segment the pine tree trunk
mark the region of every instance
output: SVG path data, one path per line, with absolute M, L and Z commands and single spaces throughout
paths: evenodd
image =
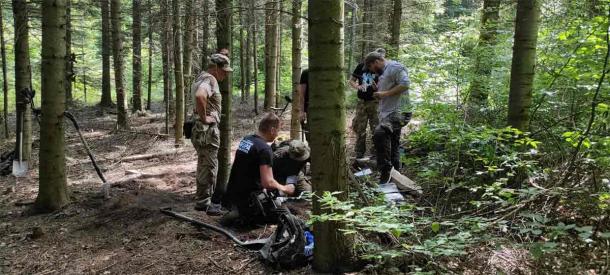
M 362 21 L 362 31 L 361 40 L 362 38 L 361 55 L 363 59 L 367 54 L 373 50 L 371 45 L 372 45 L 371 41 L 373 34 L 374 29 L 373 26 L 373 0 L 363 0 Z
M 240 83 L 241 103 L 245 102 L 246 98 L 245 90 L 246 82 L 246 74 L 245 57 L 246 59 L 245 52 L 246 47 L 245 36 L 245 32 L 244 30 L 245 26 L 245 22 L 244 13 L 240 8 L 239 15 L 240 28 L 239 31 L 239 38 L 240 60 Z
M 474 71 L 475 75 L 472 81 L 470 88 L 468 100 L 468 117 L 473 119 L 479 116 L 477 110 L 483 108 L 486 104 L 490 89 L 490 79 L 493 68 L 492 65 L 494 62 L 494 48 L 497 43 L 496 39 L 497 31 L 497 25 L 499 17 L 500 0 L 484 0 L 484 5 L 481 20 L 481 27 L 478 46 L 476 50 L 475 65 Z
M 152 64 L 153 52 L 153 31 L 152 26 L 153 28 L 152 9 L 152 1 L 148 0 L 148 57 L 148 69 L 147 92 L 147 105 L 146 109 L 151 110 L 152 85 L 152 74 L 153 68 Z
M 281 70 L 282 36 L 282 30 L 281 26 L 283 13 L 279 12 L 283 9 L 283 1 L 279 1 L 278 5 L 277 20 L 276 25 L 277 23 L 276 31 L 277 31 L 276 35 L 277 42 L 276 40 L 276 45 L 277 53 L 275 62 L 276 62 L 276 80 L 275 101 L 275 108 L 279 108 L 280 103 L 281 91 Z
M 169 134 L 170 108 L 170 100 L 171 89 L 170 78 L 169 45 L 170 41 L 169 36 L 170 27 L 169 29 L 168 8 L 169 10 L 168 0 L 163 0 L 161 4 L 161 15 L 162 25 L 161 36 L 162 58 L 163 82 L 164 99 L 165 119 L 165 134 Z
M 67 33 L 66 18 L 66 0 L 42 1 L 42 62 L 41 66 L 42 78 L 42 103 L 41 107 L 42 113 L 40 139 L 45 142 L 40 142 L 39 192 L 35 202 L 35 209 L 41 212 L 52 212 L 60 209 L 69 203 L 65 167 L 65 148 L 63 114 L 65 109 L 66 69 L 68 57 L 66 53 L 66 37 Z
M 111 86 L 111 66 L 110 62 L 111 50 L 111 42 L 110 17 L 109 0 L 100 0 L 102 19 L 102 94 L 100 104 L 101 107 L 112 107 Z
M 292 3 L 292 101 L 290 137 L 294 140 L 300 140 L 302 135 L 301 135 L 300 112 L 301 112 L 300 108 L 301 104 L 298 89 L 300 83 L 301 69 L 302 36 L 302 22 L 301 18 L 302 12 L 302 0 L 294 0 Z
M 191 110 L 190 103 L 188 96 L 189 90 L 188 88 L 194 79 L 192 71 L 192 67 L 194 40 L 194 28 L 195 24 L 194 19 L 195 11 L 193 3 L 194 0 L 188 0 L 184 2 L 185 4 L 185 18 L 183 48 L 183 90 L 184 104 L 185 111 L 183 111 L 183 116 L 185 120 L 188 115 L 187 110 Z
M 253 67 L 253 73 L 254 95 L 253 93 L 254 111 L 257 116 L 258 114 L 258 60 L 257 41 L 258 43 L 257 34 L 257 19 L 255 11 L 254 1 L 250 1 L 250 10 L 252 21 L 252 45 Z
M 265 93 L 264 110 L 268 111 L 275 106 L 275 94 L 277 90 L 277 53 L 278 41 L 277 37 L 278 29 L 277 22 L 278 14 L 277 10 L 278 6 L 276 0 L 267 0 L 265 7 L 265 14 L 266 12 L 265 21 L 266 21 L 265 26 Z
M 17 156 L 21 155 L 22 161 L 29 162 L 32 144 L 32 112 L 31 107 L 22 93 L 23 91 L 31 89 L 31 71 L 29 49 L 28 5 L 26 0 L 13 0 L 13 6 L 15 33 L 14 53 L 15 63 L 15 76 L 16 110 L 17 117 L 16 130 L 16 137 L 15 152 Z
M 535 76 L 537 39 L 540 11 L 540 0 L 518 0 L 517 9 L 512 65 L 508 109 L 508 124 L 513 127 L 524 131 L 528 131 L 530 118 L 529 110 L 531 105 L 532 97 L 533 81 Z
M 395 59 L 399 58 L 400 42 L 400 37 L 402 14 L 402 0 L 393 0 L 393 10 L 391 19 L 390 24 L 390 36 L 388 57 Z
M 141 40 L 141 0 L 132 0 L 132 15 L 133 19 L 132 28 L 132 48 L 133 52 L 132 59 L 132 67 L 133 71 L 132 82 L 132 112 L 143 111 L 142 98 L 142 75 Z
M 326 192 L 342 191 L 341 199 L 346 199 L 348 169 L 346 159 L 346 119 L 343 41 L 343 1 L 329 0 L 309 0 L 309 65 L 310 105 L 309 120 L 311 124 L 311 166 L 313 187 L 316 197 L 321 197 Z M 316 241 L 313 266 L 316 271 L 324 273 L 341 273 L 351 269 L 352 253 L 347 237 L 341 233 L 339 224 L 335 222 L 314 223 L 314 233 Z M 316 198 L 314 199 L 313 214 L 320 215 L 327 212 Z
M 245 93 L 246 101 L 250 99 L 250 92 L 252 81 L 252 52 L 251 47 L 252 33 L 250 25 L 252 24 L 252 18 L 249 11 L 245 11 L 245 25 L 241 27 L 246 28 L 245 59 L 245 70 L 246 68 L 245 75 Z M 248 1 L 244 1 L 242 2 L 244 9 Z
M 217 188 L 222 191 L 226 189 L 226 185 L 228 181 L 231 152 L 232 131 L 231 127 L 232 115 L 232 109 L 231 72 L 226 79 L 220 82 L 219 86 L 222 97 L 222 108 L 220 125 L 220 146 L 218 154 L 219 167 L 217 181 Z M 217 40 L 217 46 L 219 49 L 224 48 L 231 50 L 231 39 L 232 19 L 231 12 L 232 4 L 231 0 L 216 0 L 217 22 L 216 36 Z
M 5 45 L 4 34 L 3 13 L 0 12 L 0 49 L 2 61 L 3 90 L 3 120 L 4 138 L 9 139 L 8 114 L 8 85 L 7 72 L 6 49 Z M 3 10 L 1 1 L 0 4 L 0 11 Z
M 72 28 L 71 5 L 71 0 L 66 0 L 66 34 L 65 38 L 66 42 L 66 65 L 65 76 L 67 81 L 65 82 L 66 88 L 65 94 L 66 98 L 66 104 L 69 105 L 73 103 L 72 81 L 75 76 L 74 68 L 74 64 L 72 48 Z
M 203 12 L 202 25 L 202 38 L 201 51 L 202 55 L 201 60 L 202 64 L 201 67 L 202 71 L 206 69 L 208 64 L 208 58 L 210 54 L 209 50 L 210 31 L 209 33 L 210 26 L 209 15 L 209 10 L 210 0 L 203 0 L 202 7 Z
M 176 95 L 175 102 L 175 120 L 174 122 L 175 142 L 176 147 L 184 143 L 183 136 L 183 130 L 182 126 L 184 122 L 184 114 L 185 110 L 184 101 L 184 85 L 182 57 L 182 46 L 181 21 L 180 0 L 172 0 L 173 19 L 173 27 L 174 47 L 173 51 L 174 55 L 174 70 Z
M 126 96 L 124 87 L 123 58 L 122 32 L 121 21 L 121 0 L 111 0 L 111 17 L 113 49 L 113 54 L 115 77 L 115 85 L 117 105 L 117 127 L 120 129 L 129 129 L 129 120 L 127 110 Z

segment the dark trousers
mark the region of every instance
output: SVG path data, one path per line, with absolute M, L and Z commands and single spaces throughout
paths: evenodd
M 400 140 L 402 127 L 392 122 L 392 127 L 388 124 L 379 124 L 374 131 L 373 140 L 377 154 L 377 165 L 380 172 L 390 172 L 393 166 L 396 170 L 400 170 Z

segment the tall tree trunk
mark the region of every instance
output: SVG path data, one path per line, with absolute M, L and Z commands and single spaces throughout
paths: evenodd
M 110 13 L 109 4 L 109 0 L 100 0 L 102 19 L 102 87 L 102 94 L 100 104 L 100 106 L 105 107 L 112 107 L 111 86 L 111 66 L 110 62 L 111 50 Z
M 254 1 L 250 1 L 250 11 L 252 19 L 252 45 L 253 67 L 253 73 L 254 95 L 253 93 L 254 111 L 257 116 L 258 114 L 258 66 L 257 35 L 257 19 L 255 11 Z
M 132 0 L 132 15 L 133 19 L 132 28 L 132 48 L 133 52 L 132 59 L 132 67 L 133 71 L 132 82 L 132 112 L 143 111 L 142 98 L 142 75 L 141 40 L 141 0 Z
M 6 49 L 5 45 L 4 34 L 3 13 L 0 12 L 0 49 L 2 61 L 3 90 L 3 118 L 4 138 L 9 139 L 8 114 L 8 86 L 6 56 Z M 0 4 L 0 11 L 3 10 L 1 1 Z
M 373 24 L 374 15 L 373 6 L 373 0 L 363 0 L 362 19 L 362 31 L 361 40 L 362 38 L 361 55 L 363 59 L 367 54 L 373 50 L 371 41 L 373 38 L 373 33 L 374 29 Z
M 475 66 L 474 70 L 475 76 L 472 81 L 470 88 L 468 100 L 468 117 L 473 118 L 478 117 L 477 111 L 486 105 L 490 89 L 490 78 L 492 73 L 494 60 L 494 48 L 497 43 L 496 39 L 497 31 L 497 26 L 499 15 L 500 0 L 484 0 L 484 5 L 481 20 L 481 27 L 475 62 Z
M 174 55 L 174 68 L 176 96 L 175 101 L 175 122 L 174 126 L 175 138 L 175 144 L 176 146 L 184 144 L 183 135 L 183 130 L 182 126 L 184 122 L 184 114 L 185 110 L 184 101 L 184 85 L 182 57 L 182 45 L 181 22 L 180 0 L 172 0 L 172 7 L 174 20 L 173 21 L 173 27 L 174 47 L 173 51 Z
M 388 56 L 391 58 L 396 59 L 399 57 L 400 43 L 401 20 L 402 18 L 402 0 L 393 0 L 393 10 L 391 19 L 390 24 L 390 31 L 389 52 Z
M 75 78 L 74 63 L 76 61 L 72 51 L 72 31 L 71 0 L 66 0 L 66 34 L 65 38 L 66 42 L 65 44 L 66 48 L 66 60 L 67 64 L 66 65 L 65 76 L 67 81 L 65 81 L 66 89 L 65 94 L 66 98 L 66 102 L 69 106 L 73 101 L 72 82 Z
M 309 0 L 308 10 L 309 26 L 309 63 L 310 107 L 309 118 L 311 125 L 311 160 L 312 180 L 316 197 L 321 197 L 326 192 L 342 191 L 341 199 L 346 199 L 348 169 L 346 159 L 346 125 L 345 84 L 343 46 L 343 1 L 329 0 Z M 327 273 L 339 273 L 344 272 L 351 268 L 352 253 L 347 237 L 341 233 L 339 224 L 335 222 L 324 222 L 314 224 L 316 240 L 313 265 L 316 271 Z M 327 212 L 316 198 L 314 201 L 313 214 L 320 215 Z
M 120 129 L 129 129 L 129 119 L 127 111 L 127 104 L 124 86 L 123 71 L 123 53 L 121 19 L 121 0 L 111 0 L 111 17 L 113 49 L 113 54 L 115 77 L 115 85 L 117 105 L 117 127 Z
M 27 99 L 22 92 L 31 89 L 31 71 L 29 49 L 28 5 L 26 0 L 13 0 L 13 6 L 15 33 L 14 51 L 15 65 L 15 84 L 17 120 L 16 127 L 16 148 L 15 152 L 17 156 L 21 156 L 21 159 L 29 163 L 32 143 L 32 111 Z
M 279 108 L 280 103 L 281 91 L 281 68 L 282 38 L 282 29 L 281 25 L 283 21 L 282 22 L 283 13 L 281 12 L 283 8 L 283 1 L 279 1 L 278 5 L 277 20 L 276 24 L 277 24 L 276 30 L 277 30 L 276 36 L 277 38 L 276 47 L 277 51 L 276 60 L 277 68 L 275 72 L 276 74 L 276 82 L 275 103 L 275 108 Z
M 151 110 L 152 83 L 152 72 L 153 68 L 152 64 L 153 52 L 153 47 L 154 45 L 152 40 L 153 38 L 153 31 L 152 26 L 153 28 L 152 9 L 152 1 L 148 0 L 148 57 L 148 69 L 147 92 L 147 105 L 146 109 Z
M 252 18 L 250 12 L 246 10 L 245 15 L 245 25 L 241 27 L 246 28 L 245 59 L 245 65 L 246 69 L 245 74 L 246 79 L 245 80 L 245 95 L 247 101 L 250 97 L 250 92 L 252 81 L 252 52 L 251 48 L 252 32 L 251 26 L 252 22 Z M 247 1 L 242 1 L 243 7 L 246 7 Z
M 42 103 L 41 107 L 42 115 L 40 137 L 41 141 L 40 146 L 39 191 L 35 203 L 35 209 L 42 212 L 52 212 L 60 209 L 69 203 L 65 169 L 65 148 L 63 115 L 65 110 L 66 66 L 69 59 L 67 55 L 66 38 L 67 33 L 66 0 L 51 0 L 42 2 L 42 62 L 41 66 L 42 78 Z
M 186 8 L 184 17 L 185 17 L 183 48 L 183 92 L 185 111 L 183 111 L 183 116 L 186 120 L 187 114 L 186 110 L 190 110 L 189 100 L 187 100 L 188 88 L 194 79 L 192 72 L 192 61 L 194 42 L 194 28 L 196 24 L 194 19 L 195 11 L 193 3 L 194 0 L 188 0 L 184 2 Z
M 245 39 L 245 17 L 244 19 L 245 12 L 240 9 L 239 14 L 239 21 L 240 25 L 239 32 L 239 38 L 240 60 L 240 83 L 241 103 L 245 102 L 246 98 L 245 90 L 246 84 L 246 80 L 245 51 L 247 49 Z M 240 7 L 242 3 L 244 2 L 240 2 Z
M 220 146 L 218 154 L 219 167 L 217 181 L 217 189 L 224 192 L 229 176 L 229 165 L 231 154 L 232 128 L 231 130 L 232 112 L 231 108 L 232 106 L 231 75 L 230 72 L 226 79 L 220 82 L 219 86 L 222 97 L 222 106 L 220 126 Z M 232 0 L 216 0 L 217 24 L 216 35 L 218 49 L 225 48 L 231 50 L 231 41 L 232 18 L 231 14 Z
M 277 22 L 278 14 L 277 10 L 278 6 L 276 0 L 267 0 L 265 7 L 265 14 L 266 12 L 265 21 L 266 21 L 265 26 L 265 95 L 264 110 L 268 111 L 275 106 L 275 94 L 277 90 L 277 58 L 278 38 L 277 40 L 278 26 Z
M 531 105 L 532 97 L 533 81 L 535 76 L 537 39 L 540 11 L 540 0 L 519 0 L 517 6 L 517 10 L 512 64 L 508 110 L 508 124 L 513 127 L 524 131 L 528 130 L 530 117 L 529 111 Z
M 209 30 L 210 26 L 209 15 L 209 10 L 210 0 L 203 0 L 202 7 L 203 12 L 202 23 L 202 38 L 201 51 L 202 55 L 201 60 L 201 69 L 202 71 L 206 69 L 208 64 L 208 59 L 210 54 L 209 51 L 209 46 L 210 34 Z
M 292 3 L 292 101 L 290 137 L 295 140 L 301 139 L 300 108 L 301 104 L 298 89 L 300 83 L 301 69 L 302 36 L 302 22 L 301 18 L 302 10 L 302 0 L 293 0 Z
M 171 92 L 170 75 L 169 42 L 170 44 L 169 34 L 170 30 L 169 23 L 168 9 L 169 7 L 168 0 L 162 0 L 161 5 L 161 18 L 162 22 L 161 37 L 162 59 L 163 81 L 164 100 L 165 116 L 165 134 L 169 134 L 170 108 L 170 96 Z

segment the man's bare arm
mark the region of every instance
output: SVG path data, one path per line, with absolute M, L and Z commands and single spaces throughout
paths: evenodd
M 272 167 L 268 165 L 260 165 L 259 167 L 260 175 L 261 179 L 260 179 L 262 187 L 269 190 L 277 190 L 281 191 L 287 195 L 293 195 L 295 190 L 295 186 L 291 184 L 287 185 L 282 185 L 277 182 L 273 177 Z

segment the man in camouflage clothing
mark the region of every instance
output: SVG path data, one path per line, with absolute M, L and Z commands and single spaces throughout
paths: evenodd
M 221 105 L 221 97 L 218 82 L 224 80 L 230 71 L 232 71 L 228 57 L 222 54 L 213 54 L 210 58 L 208 69 L 200 74 L 192 85 L 191 91 L 194 109 L 193 114 L 195 121 L 192 131 L 192 135 L 191 140 L 197 152 L 198 158 L 197 164 L 196 179 L 197 188 L 195 209 L 201 211 L 205 210 L 208 215 L 222 215 L 220 202 L 220 198 L 212 198 L 217 181 L 218 161 L 217 156 L 220 143 L 220 136 L 218 125 L 220 123 Z
M 277 145 L 272 145 L 273 155 L 273 171 L 274 177 L 281 185 L 291 184 L 295 185 L 295 191 L 293 196 L 298 197 L 304 192 L 312 192 L 311 184 L 303 171 L 306 165 L 306 163 L 310 161 L 310 149 L 304 142 L 297 140 L 289 140 L 281 142 Z
M 368 70 L 363 61 L 356 68 L 353 73 L 349 83 L 351 87 L 357 90 L 358 101 L 355 116 L 352 122 L 352 128 L 356 135 L 356 143 L 355 148 L 356 154 L 356 158 L 363 158 L 366 152 L 367 134 L 367 124 L 369 125 L 371 135 L 373 133 L 379 122 L 378 117 L 378 109 L 379 101 L 372 96 L 377 90 L 377 83 L 379 80 L 379 74 Z M 385 50 L 381 48 L 374 51 L 384 56 L 385 54 Z M 374 157 L 376 155 L 374 147 L 371 149 L 371 153 Z

